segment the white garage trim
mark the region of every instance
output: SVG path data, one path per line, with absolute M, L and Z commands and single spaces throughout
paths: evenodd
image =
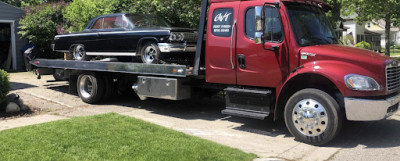
M 17 58 L 16 47 L 16 43 L 15 26 L 15 21 L 13 20 L 0 20 L 0 23 L 8 23 L 12 25 L 10 25 L 11 27 L 11 37 L 12 53 L 12 70 L 16 71 L 17 69 Z

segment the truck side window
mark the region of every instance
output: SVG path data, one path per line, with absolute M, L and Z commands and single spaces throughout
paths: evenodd
M 215 9 L 213 13 L 212 20 L 212 33 L 214 36 L 225 37 L 231 37 L 232 28 L 233 20 L 234 13 L 232 8 L 223 8 L 219 9 Z
M 282 25 L 280 17 L 276 8 L 271 7 L 267 7 L 265 11 L 265 27 L 264 36 L 266 41 L 269 42 L 281 42 L 283 39 L 282 29 Z M 245 28 L 245 32 L 247 37 L 253 39 L 255 36 L 255 8 L 253 7 L 254 8 L 250 8 L 246 11 Z

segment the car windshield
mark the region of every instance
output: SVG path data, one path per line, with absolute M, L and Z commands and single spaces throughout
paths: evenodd
M 304 46 L 318 45 L 329 44 L 339 44 L 333 33 L 333 31 L 329 23 L 329 22 L 325 16 L 325 12 L 321 9 L 314 6 L 304 4 L 294 3 L 288 3 L 287 6 L 289 18 L 297 41 L 299 45 Z
M 159 17 L 154 16 L 138 15 L 126 15 L 126 16 L 135 26 L 136 27 L 170 27 L 170 26 L 166 21 Z

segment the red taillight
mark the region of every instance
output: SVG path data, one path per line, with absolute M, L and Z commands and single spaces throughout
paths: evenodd
M 39 61 L 35 61 L 34 64 L 39 64 Z

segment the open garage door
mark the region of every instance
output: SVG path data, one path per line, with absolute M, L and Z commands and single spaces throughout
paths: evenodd
M 11 58 L 12 53 L 12 49 L 11 30 L 11 24 L 9 23 L 0 23 L 0 68 L 3 69 L 9 70 L 11 62 L 12 61 L 8 58 Z

